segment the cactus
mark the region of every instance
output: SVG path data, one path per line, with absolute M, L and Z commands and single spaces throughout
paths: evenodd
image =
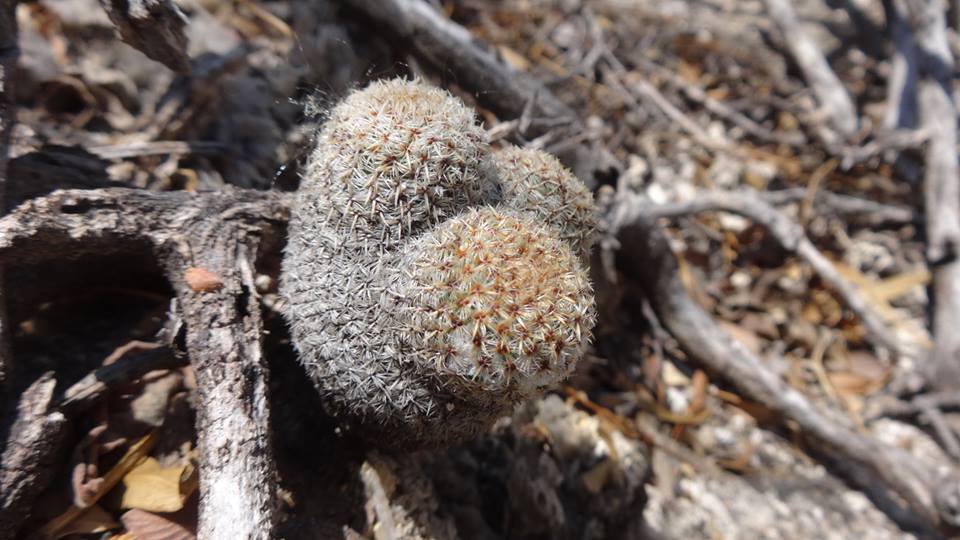
M 486 139 L 471 110 L 447 92 L 416 82 L 396 80 L 376 83 L 352 94 L 332 110 L 309 159 L 293 211 L 280 286 L 287 303 L 285 314 L 301 360 L 331 413 L 344 419 L 343 427 L 384 448 L 411 448 L 443 445 L 477 436 L 518 403 L 536 395 L 569 375 L 588 340 L 594 321 L 592 292 L 578 254 L 588 242 L 569 243 L 580 223 L 592 224 L 579 209 L 535 208 L 516 194 L 501 202 L 501 189 L 521 185 L 524 177 L 515 173 L 501 185 Z M 551 186 L 540 199 L 543 205 L 564 204 L 590 196 L 572 175 L 562 170 L 540 175 L 580 198 L 565 199 Z M 564 215 L 578 216 L 579 222 L 564 225 L 557 220 Z M 553 163 L 535 152 L 530 159 Z M 544 216 L 558 217 L 544 225 Z
M 495 152 L 493 158 L 502 189 L 502 200 L 503 204 L 535 214 L 552 227 L 556 228 L 561 238 L 569 243 L 576 253 L 586 258 L 593 244 L 597 225 L 593 197 L 589 190 L 552 155 L 536 150 L 509 147 Z
M 320 134 L 317 146 L 308 163 L 305 179 L 321 211 L 326 211 L 350 237 L 365 246 L 388 247 L 428 225 L 440 222 L 466 206 L 481 203 L 496 195 L 490 191 L 495 185 L 490 178 L 489 148 L 484 130 L 475 123 L 475 114 L 461 102 L 446 92 L 422 83 L 410 83 L 400 79 L 374 83 L 362 91 L 354 92 L 333 109 Z

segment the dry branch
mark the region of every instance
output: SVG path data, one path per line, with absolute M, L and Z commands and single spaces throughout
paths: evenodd
M 398 37 L 408 42 L 420 56 L 441 72 L 452 74 L 456 83 L 472 92 L 480 104 L 504 118 L 520 118 L 531 99 L 535 101 L 532 127 L 536 127 L 538 118 L 546 118 L 552 121 L 565 119 L 574 124 L 579 124 L 577 115 L 543 86 L 541 82 L 528 74 L 514 70 L 476 40 L 466 29 L 443 16 L 435 7 L 421 0 L 344 0 L 344 3 L 354 7 L 379 24 L 387 27 Z
M 698 194 L 695 199 L 684 203 L 670 203 L 656 206 L 648 205 L 636 211 L 652 217 L 675 217 L 708 211 L 728 211 L 744 216 L 764 226 L 781 245 L 785 249 L 795 254 L 811 266 L 814 270 L 844 301 L 850 310 L 856 314 L 873 340 L 878 344 L 890 350 L 899 357 L 915 358 L 917 354 L 916 348 L 905 343 L 892 331 L 855 286 L 842 276 L 834 264 L 821 253 L 805 234 L 802 227 L 751 191 L 726 192 L 720 191 L 705 191 Z
M 885 204 L 861 198 L 833 193 L 819 188 L 814 195 L 814 204 L 820 207 L 824 213 L 834 214 L 846 220 L 869 226 L 899 225 L 917 223 L 921 220 L 921 216 L 909 208 Z M 772 205 L 778 205 L 803 202 L 809 195 L 809 190 L 805 188 L 789 188 L 781 190 L 759 193 L 763 200 Z
M 819 450 L 862 467 L 908 503 L 915 511 L 936 523 L 947 520 L 939 515 L 931 494 L 933 478 L 931 472 L 920 469 L 912 458 L 895 448 L 887 447 L 847 426 L 841 420 L 830 418 L 816 408 L 801 394 L 764 366 L 761 360 L 723 331 L 687 294 L 679 278 L 678 264 L 663 233 L 655 224 L 654 218 L 646 214 L 647 206 L 636 198 L 628 198 L 615 205 L 609 215 L 609 232 L 617 236 L 623 247 L 617 253 L 618 266 L 645 292 L 661 322 L 696 363 L 717 376 L 726 380 L 748 399 L 763 403 L 785 421 L 794 423 L 802 434 L 818 444 Z
M 884 0 L 888 31 L 891 37 L 894 48 L 889 79 L 887 83 L 887 107 L 883 124 L 889 128 L 915 128 L 918 122 L 917 95 L 918 66 L 917 61 L 917 45 L 905 16 L 906 9 L 903 0 Z
M 797 16 L 789 0 L 765 0 L 767 12 L 775 22 L 783 35 L 784 44 L 799 67 L 817 99 L 829 124 L 842 138 L 849 139 L 855 134 L 858 128 L 857 114 L 852 98 L 839 80 L 815 42 L 801 26 Z
M 108 389 L 137 380 L 153 370 L 178 368 L 188 364 L 188 359 L 183 355 L 178 355 L 166 345 L 149 350 L 114 363 L 103 366 L 93 371 L 66 390 L 58 403 L 58 409 L 68 416 L 74 416 L 101 398 Z
M 889 126 L 912 128 L 917 124 L 928 139 L 924 155 L 924 194 L 926 213 L 927 257 L 933 266 L 933 325 L 934 349 L 931 360 L 924 368 L 928 384 L 935 389 L 955 389 L 960 387 L 960 335 L 955 331 L 960 323 L 960 179 L 960 166 L 957 155 L 957 108 L 952 96 L 953 57 L 949 47 L 945 15 L 940 2 L 933 0 L 885 0 L 884 7 L 895 49 L 888 87 L 888 108 L 886 121 Z
M 123 40 L 152 59 L 162 63 L 174 71 L 184 72 L 190 69 L 189 57 L 186 52 L 187 40 L 184 31 L 186 19 L 177 6 L 170 0 L 100 0 L 101 4 L 118 30 Z
M 288 201 L 279 193 L 234 190 L 200 195 L 181 192 L 158 193 L 121 189 L 62 191 L 25 203 L 0 220 L 0 260 L 9 262 L 15 255 L 18 262 L 56 260 L 65 252 L 141 249 L 146 243 L 158 257 L 177 293 L 180 314 L 186 329 L 186 346 L 199 383 L 198 432 L 201 454 L 200 485 L 201 493 L 199 534 L 206 538 L 271 538 L 275 521 L 275 472 L 270 442 L 266 366 L 260 349 L 261 324 L 253 271 L 259 239 L 267 234 L 279 234 L 287 219 Z M 215 274 L 223 285 L 215 290 L 193 291 L 183 277 L 188 268 L 201 267 Z
M 67 423 L 66 418 L 61 412 L 54 410 L 53 401 L 56 380 L 51 373 L 46 373 L 25 390 L 20 398 L 15 421 L 7 435 L 0 458 L 0 540 L 14 539 L 20 526 L 32 507 L 37 494 L 47 487 L 57 469 L 56 462 Z

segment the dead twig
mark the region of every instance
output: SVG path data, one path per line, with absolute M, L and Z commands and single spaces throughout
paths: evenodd
M 372 20 L 388 28 L 398 37 L 407 41 L 420 57 L 428 61 L 435 69 L 452 74 L 459 85 L 470 90 L 481 104 L 503 118 L 521 118 L 529 102 L 534 100 L 531 128 L 537 128 L 537 119 L 543 117 L 553 120 L 565 118 L 570 125 L 570 131 L 575 134 L 580 123 L 576 114 L 544 87 L 540 81 L 526 73 L 517 71 L 500 61 L 495 54 L 480 44 L 466 29 L 445 17 L 433 6 L 422 0 L 348 0 L 343 3 L 355 8 Z
M 812 38 L 801 28 L 800 23 L 789 0 L 765 0 L 767 12 L 777 25 L 783 35 L 784 44 L 799 67 L 817 99 L 824 115 L 833 130 L 837 132 L 842 139 L 851 139 L 858 129 L 858 119 L 856 110 L 852 99 L 837 76 L 831 69 L 826 59 Z
M 67 423 L 65 415 L 53 409 L 53 399 L 56 380 L 48 371 L 22 393 L 16 411 L 16 419 L 6 436 L 0 461 L 0 539 L 13 539 L 24 520 L 28 515 L 37 495 L 47 487 L 56 471 L 55 462 L 63 440 Z
M 814 270 L 844 301 L 849 309 L 857 315 L 871 337 L 877 344 L 890 350 L 899 357 L 915 358 L 917 354 L 916 348 L 905 343 L 896 335 L 855 286 L 842 276 L 834 264 L 821 253 L 805 234 L 801 226 L 774 208 L 752 191 L 725 192 L 721 191 L 705 191 L 699 193 L 695 199 L 684 203 L 669 203 L 655 206 L 645 205 L 636 209 L 635 213 L 658 217 L 677 217 L 707 211 L 727 211 L 744 216 L 764 226 L 781 245 L 785 249 L 795 254 L 811 266 Z
M 99 399 L 110 387 L 133 381 L 140 378 L 151 371 L 161 369 L 172 369 L 188 365 L 189 359 L 184 355 L 179 355 L 167 346 L 161 346 L 113 363 L 109 363 L 91 372 L 64 392 L 56 407 L 70 418 Z
M 856 197 L 829 192 L 818 188 L 813 199 L 813 207 L 815 211 L 819 207 L 821 213 L 832 213 L 846 220 L 850 220 L 866 226 L 900 225 L 920 222 L 921 216 L 907 207 L 894 206 Z M 782 190 L 764 192 L 757 194 L 770 205 L 780 205 L 803 202 L 807 196 L 808 192 L 807 188 L 790 188 Z
M 653 62 L 640 58 L 634 60 L 644 69 L 652 72 L 668 80 L 670 84 L 680 89 L 689 100 L 699 104 L 715 115 L 737 126 L 760 141 L 795 146 L 807 144 L 806 136 L 799 132 L 781 133 L 765 127 L 728 105 L 711 97 L 699 86 L 689 83 L 672 71 Z
M 101 4 L 118 30 L 123 40 L 152 59 L 162 63 L 174 71 L 185 72 L 190 68 L 189 58 L 186 52 L 187 40 L 184 30 L 186 19 L 177 6 L 170 0 L 100 0 Z

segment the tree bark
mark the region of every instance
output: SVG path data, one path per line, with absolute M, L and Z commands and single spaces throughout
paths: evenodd
M 288 200 L 281 193 L 234 190 L 203 194 L 180 192 L 155 193 L 123 189 L 60 191 L 25 203 L 0 220 L 0 262 L 31 262 L 61 259 L 63 253 L 122 251 L 150 246 L 164 267 L 177 295 L 179 315 L 186 331 L 186 347 L 198 381 L 198 432 L 200 451 L 200 513 L 199 534 L 200 538 L 270 538 L 274 536 L 276 482 L 270 436 L 267 370 L 259 342 L 262 331 L 259 301 L 253 282 L 257 251 L 261 238 L 281 235 L 288 216 Z M 201 268 L 215 275 L 215 283 L 200 287 L 186 278 L 187 269 Z

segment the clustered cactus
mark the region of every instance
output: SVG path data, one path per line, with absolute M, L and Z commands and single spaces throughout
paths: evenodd
M 476 436 L 516 405 L 568 376 L 588 341 L 594 321 L 592 290 L 583 265 L 595 228 L 592 198 L 587 189 L 553 157 L 539 151 L 511 148 L 493 152 L 472 111 L 451 94 L 421 82 L 392 80 L 377 82 L 350 95 L 330 112 L 311 154 L 292 215 L 281 283 L 287 302 L 286 315 L 301 360 L 332 413 L 348 420 L 344 425 L 385 448 L 436 446 Z

